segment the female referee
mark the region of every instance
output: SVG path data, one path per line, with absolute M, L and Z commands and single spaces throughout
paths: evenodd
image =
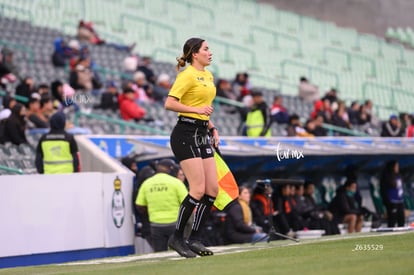
M 189 183 L 189 193 L 180 205 L 175 233 L 171 237 L 169 241 L 169 247 L 184 257 L 191 258 L 197 255 L 204 256 L 213 255 L 213 252 L 205 247 L 200 240 L 199 232 L 208 216 L 218 192 L 217 174 L 214 153 L 211 145 L 217 147 L 219 143 L 218 132 L 209 118 L 213 111 L 212 102 L 216 94 L 216 90 L 212 74 L 204 68 L 211 64 L 212 54 L 206 41 L 199 38 L 189 38 L 183 46 L 183 55 L 178 59 L 177 72 L 189 62 L 189 66 L 179 73 L 173 85 L 165 102 L 165 109 L 173 111 L 178 113 L 178 121 L 171 134 L 170 142 L 173 153 L 178 160 Z M 184 240 L 183 234 L 184 228 L 194 209 L 196 208 L 191 234 L 188 240 Z M 213 138 L 208 138 L 208 131 Z

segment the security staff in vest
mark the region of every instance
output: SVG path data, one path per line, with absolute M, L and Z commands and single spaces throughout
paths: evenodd
M 60 112 L 56 112 L 50 119 L 50 131 L 41 137 L 37 146 L 35 163 L 38 173 L 45 174 L 59 174 L 79 172 L 79 156 L 77 144 L 73 136 L 65 131 L 66 118 L 64 113 Z
M 270 112 L 269 108 L 263 98 L 263 94 L 259 91 L 254 90 L 250 93 L 253 99 L 253 105 L 251 109 L 247 114 L 246 120 L 247 136 L 252 137 L 257 137 L 262 136 L 271 137 L 271 132 L 270 127 L 271 123 Z
M 181 202 L 187 197 L 188 191 L 183 182 L 175 177 L 180 167 L 172 159 L 162 159 L 156 166 L 156 174 L 144 181 L 139 189 L 136 201 L 137 211 L 143 216 L 148 215 L 150 223 L 152 243 L 155 252 L 164 251 L 168 250 L 168 239 L 175 231 L 176 223 Z

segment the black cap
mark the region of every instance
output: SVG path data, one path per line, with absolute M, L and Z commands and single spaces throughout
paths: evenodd
M 171 170 L 175 169 L 179 169 L 179 165 L 174 161 L 171 159 L 166 159 L 168 158 L 160 160 L 157 164 L 157 166 L 163 166 L 170 169 Z

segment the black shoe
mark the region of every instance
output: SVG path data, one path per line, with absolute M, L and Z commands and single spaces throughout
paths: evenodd
M 175 237 L 175 235 L 173 235 L 169 238 L 168 242 L 168 246 L 172 249 L 176 251 L 180 256 L 187 258 L 193 258 L 197 256 L 194 252 L 190 250 L 183 239 Z
M 201 256 L 210 256 L 215 254 L 210 250 L 205 247 L 200 241 L 196 240 L 188 240 L 187 242 L 187 246 L 195 253 Z

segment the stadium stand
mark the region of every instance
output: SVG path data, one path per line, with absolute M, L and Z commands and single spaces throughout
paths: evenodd
M 309 119 L 315 104 L 305 102 L 298 97 L 298 81 L 303 75 L 319 86 L 321 96 L 332 88 L 336 88 L 339 98 L 349 104 L 354 101 L 362 102 L 367 99 L 373 100 L 376 115 L 382 120 L 387 120 L 391 114 L 411 113 L 414 100 L 414 68 L 413 33 L 411 29 L 389 29 L 385 38 L 359 33 L 355 29 L 339 27 L 332 22 L 325 22 L 279 9 L 267 4 L 260 4 L 252 0 L 210 0 L 215 3 L 209 7 L 201 6 L 188 0 L 123 0 L 119 1 L 101 0 L 64 0 L 10 1 L 0 0 L 0 47 L 13 49 L 15 62 L 22 76 L 32 76 L 36 84 L 50 84 L 53 80 L 69 81 L 69 67 L 54 67 L 51 62 L 54 40 L 59 37 L 69 41 L 75 38 L 79 20 L 91 21 L 101 37 L 110 43 L 102 45 L 87 45 L 103 84 L 111 80 L 119 85 L 126 76 L 122 61 L 131 54 L 112 47 L 110 42 L 125 45 L 137 42 L 133 53 L 140 57 L 147 56 L 152 58 L 151 68 L 156 76 L 166 72 L 173 80 L 176 75 L 174 60 L 181 52 L 181 43 L 191 36 L 200 35 L 208 41 L 212 50 L 214 62 L 209 68 L 216 77 L 232 81 L 238 72 L 248 72 L 251 87 L 260 90 L 270 107 L 275 95 L 281 95 L 288 112 L 298 114 L 303 122 Z M 240 112 L 230 112 L 223 106 L 227 104 L 237 108 L 245 106 L 240 102 L 219 98 L 214 103 L 215 110 L 212 117 L 223 138 L 222 151 L 229 154 L 229 164 L 237 177 L 247 181 L 259 175 L 265 177 L 294 177 L 298 175 L 313 177 L 319 184 L 317 190 L 318 202 L 328 204 L 343 180 L 343 170 L 347 164 L 359 164 L 363 173 L 361 183 L 364 199 L 382 216 L 384 211 L 378 191 L 378 180 L 375 173 L 387 158 L 401 157 L 401 165 L 406 176 L 406 189 L 411 191 L 412 172 L 412 142 L 407 140 L 380 139 L 380 127 L 367 129 L 361 125 L 348 129 L 323 123 L 330 136 L 341 134 L 362 137 L 338 139 L 329 137 L 318 139 L 287 138 L 287 125 L 275 123 L 271 125 L 273 139 L 244 139 L 240 136 L 243 123 Z M 100 102 L 100 93 L 86 94 L 78 91 L 78 111 L 70 108 L 64 111 L 79 133 L 93 133 L 82 142 L 88 162 L 101 165 L 90 151 L 99 148 L 114 159 L 120 158 L 125 152 L 141 154 L 141 165 L 162 157 L 172 157 L 168 139 L 176 118 L 176 113 L 165 111 L 161 102 L 139 103 L 152 121 L 122 121 L 119 111 L 97 109 L 92 107 Z M 28 145 L 0 144 L 0 175 L 35 174 L 34 159 L 36 144 L 42 132 L 37 129 L 28 131 Z M 300 150 L 306 155 L 306 160 L 284 162 L 274 166 L 275 144 Z M 406 194 L 407 208 L 414 210 L 413 198 Z M 18 82 L 6 84 L 5 90 L 14 92 Z M 7 92 L 0 91 L 0 97 Z
M 277 10 L 272 6 L 251 1 L 215 1 L 215 9 L 201 8 L 196 4 L 186 1 L 121 1 L 115 5 L 106 0 L 102 6 L 99 1 L 76 1 L 70 2 L 48 0 L 31 2 L 21 1 L 13 3 L 3 0 L 1 8 L 3 16 L 13 17 L 25 20 L 36 26 L 44 26 L 39 34 L 52 32 L 51 27 L 63 30 L 66 35 L 75 35 L 77 20 L 82 19 L 94 22 L 96 29 L 106 39 L 121 43 L 138 42 L 139 54 L 151 56 L 157 61 L 172 62 L 179 52 L 179 43 L 195 33 L 200 33 L 198 28 L 203 27 L 204 36 L 210 43 L 215 55 L 215 64 L 211 69 L 222 78 L 232 78 L 236 72 L 245 71 L 252 73 L 252 80 L 256 86 L 272 88 L 286 82 L 293 87 L 284 89 L 281 93 L 295 95 L 297 81 L 300 75 L 305 75 L 324 90 L 335 86 L 340 92 L 343 99 L 361 100 L 369 98 L 378 103 L 379 115 L 384 120 L 390 113 L 398 111 L 410 111 L 409 104 L 399 104 L 403 102 L 412 102 L 412 77 L 405 77 L 405 69 L 410 68 L 414 65 L 414 52 L 398 45 L 386 43 L 382 38 L 359 33 L 352 29 L 341 28 L 330 22 L 325 22 L 281 10 Z M 115 53 L 111 52 L 112 60 L 100 55 L 106 47 L 97 47 L 94 58 L 103 65 L 115 69 L 119 66 Z M 384 102 L 374 91 L 379 84 L 387 91 Z M 35 34 L 25 39 L 34 46 L 35 56 L 40 50 L 33 41 Z M 21 23 L 21 31 L 27 30 L 29 23 Z M 186 10 L 184 18 L 181 10 Z M 393 94 L 398 95 L 395 100 Z

